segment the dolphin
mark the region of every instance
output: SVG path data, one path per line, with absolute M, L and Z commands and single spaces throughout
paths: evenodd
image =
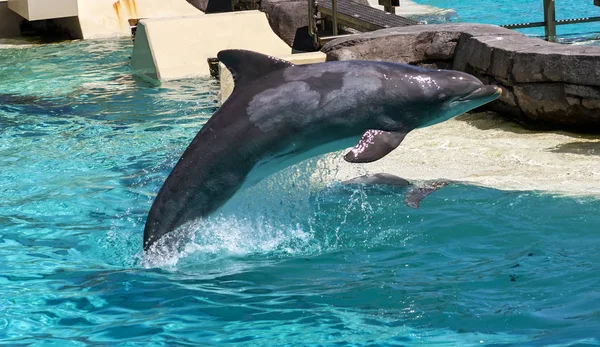
M 10 94 L 0 93 L 0 111 L 15 112 L 15 111 L 22 115 L 60 115 L 72 113 L 74 109 L 69 105 L 55 104 L 51 98 L 45 98 L 29 95 Z
M 367 174 L 343 181 L 341 183 L 348 186 L 361 185 L 367 186 L 378 185 L 383 185 L 396 187 L 400 188 L 404 188 L 409 186 L 412 184 L 407 180 L 398 176 L 386 173 L 376 173 L 374 174 Z
M 372 187 L 385 186 L 401 189 L 408 189 L 404 197 L 404 203 L 409 207 L 417 209 L 423 200 L 425 198 L 432 193 L 455 182 L 447 180 L 436 180 L 424 182 L 423 184 L 419 185 L 412 183 L 405 179 L 398 176 L 386 173 L 377 173 L 373 174 L 368 174 L 360 176 L 347 180 L 341 182 L 342 185 L 349 187 L 360 186 L 368 188 Z
M 253 185 L 271 174 L 309 158 L 355 146 L 344 158 L 351 162 L 367 162 L 379 159 L 394 149 L 411 130 L 442 122 L 498 98 L 502 90 L 495 86 L 486 85 L 471 75 L 457 71 L 429 69 L 396 63 L 375 61 L 339 61 L 297 66 L 289 62 L 255 52 L 242 50 L 223 50 L 218 53 L 218 58 L 232 73 L 235 84 L 232 94 L 204 125 L 186 149 L 159 191 L 148 214 L 144 230 L 143 248 L 146 252 L 159 240 L 164 238 L 156 247 L 171 247 L 178 237 L 163 237 L 186 223 L 209 215 L 221 207 L 239 190 Z

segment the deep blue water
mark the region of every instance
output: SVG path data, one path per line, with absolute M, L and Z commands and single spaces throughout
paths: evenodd
M 463 185 L 448 186 L 428 196 L 418 210 L 405 207 L 401 191 L 323 189 L 317 180 L 309 177 L 321 167 L 313 161 L 288 170 L 231 200 L 221 213 L 195 225 L 194 239 L 181 253 L 170 257 L 146 259 L 141 253 L 143 223 L 155 194 L 189 141 L 216 109 L 216 83 L 210 79 L 164 83 L 160 87 L 133 76 L 128 66 L 131 44 L 127 39 L 45 45 L 26 49 L 0 49 L 0 292 L 0 343 L 11 345 L 145 345 L 325 346 L 496 345 L 600 345 L 600 201 L 593 198 L 567 198 L 532 192 L 509 192 Z
M 543 22 L 543 0 L 480 0 L 476 1 L 460 0 L 412 0 L 418 3 L 446 9 L 452 9 L 456 10 L 458 17 L 455 21 L 502 25 L 522 23 Z M 593 0 L 555 0 L 556 18 L 557 20 L 600 16 L 600 6 L 595 6 Z M 584 38 L 588 40 L 592 39 L 596 40 L 600 39 L 600 22 L 556 26 L 557 32 L 563 42 L 577 42 Z M 528 35 L 539 36 L 544 35 L 544 28 L 531 28 L 518 30 Z

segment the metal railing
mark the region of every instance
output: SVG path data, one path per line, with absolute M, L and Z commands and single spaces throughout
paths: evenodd
M 545 28 L 545 36 L 548 41 L 556 42 L 556 25 L 562 25 L 595 22 L 600 22 L 600 16 L 585 17 L 568 19 L 556 20 L 555 0 L 543 0 L 544 17 L 544 21 L 538 22 L 532 22 L 503 25 L 501 27 L 512 29 L 543 27 Z M 317 16 L 317 10 L 318 0 L 308 0 L 309 24 L 309 33 L 315 40 L 315 45 L 317 45 L 318 30 L 317 23 L 319 19 Z M 332 38 L 338 36 L 338 21 L 337 0 L 331 0 L 332 11 L 331 15 L 332 23 Z M 386 12 L 394 13 L 393 8 L 400 4 L 395 0 L 379 0 L 380 4 L 384 5 Z M 595 6 L 600 6 L 600 0 L 593 0 Z
M 411 19 L 391 14 L 387 11 L 382 11 L 371 6 L 350 0 L 308 0 L 308 10 L 309 22 L 308 29 L 310 36 L 312 36 L 315 48 L 321 47 L 325 43 L 333 39 L 352 35 L 351 32 L 363 32 L 399 26 L 415 25 L 420 23 Z M 379 0 L 380 4 L 384 4 L 388 9 L 392 9 L 399 4 L 399 0 Z M 348 34 L 340 34 L 344 31 L 348 32 Z
M 544 22 L 535 22 L 514 24 L 502 25 L 500 26 L 510 29 L 519 29 L 526 28 L 545 27 L 545 36 L 548 41 L 556 42 L 556 26 L 559 25 L 574 24 L 600 21 L 600 16 L 577 18 L 570 19 L 556 20 L 555 11 L 555 0 L 543 0 L 544 12 Z M 600 6 L 600 0 L 594 0 L 594 5 Z
M 326 42 L 337 38 L 349 36 L 350 35 L 339 35 L 338 15 L 337 4 L 337 0 L 331 0 L 332 13 L 331 14 L 332 31 L 332 35 L 325 38 L 320 38 L 319 35 L 318 23 L 320 19 L 317 14 L 318 12 L 318 0 L 308 0 L 309 23 L 308 28 L 309 34 L 313 39 L 313 45 L 317 48 Z
M 317 23 L 318 21 L 317 12 L 318 1 L 314 0 L 308 0 L 309 22 L 308 30 L 309 28 L 309 33 L 313 38 L 317 36 L 318 32 Z M 331 0 L 332 10 L 332 35 L 337 37 L 338 33 L 337 8 L 337 0 Z

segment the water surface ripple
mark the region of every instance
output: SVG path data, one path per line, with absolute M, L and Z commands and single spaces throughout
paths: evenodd
M 219 214 L 194 225 L 194 240 L 181 253 L 168 258 L 144 259 L 141 255 L 142 226 L 154 196 L 188 142 L 216 109 L 216 83 L 211 80 L 172 82 L 158 86 L 133 76 L 128 66 L 131 44 L 126 40 L 106 40 L 0 50 L 0 343 L 11 345 L 110 345 L 187 346 L 227 344 L 238 346 L 308 345 L 313 346 L 347 345 L 398 346 L 423 345 L 598 345 L 600 336 L 600 215 L 600 202 L 592 198 L 565 198 L 531 192 L 508 192 L 463 185 L 448 186 L 428 197 L 417 211 L 404 206 L 401 191 L 333 188 L 317 188 L 311 178 L 319 163 L 314 161 L 297 166 L 234 198 Z

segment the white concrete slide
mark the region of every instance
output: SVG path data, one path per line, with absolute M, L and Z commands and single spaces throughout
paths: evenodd
M 279 57 L 288 57 L 291 53 L 291 48 L 274 33 L 270 27 L 265 13 L 258 11 L 242 11 L 198 16 L 140 20 L 138 24 L 131 63 L 133 69 L 154 79 L 165 80 L 210 76 L 209 66 L 207 62 L 207 58 L 216 58 L 218 51 L 225 49 L 247 49 Z
M 185 0 L 78 0 L 79 12 L 79 22 L 82 34 L 82 38 L 91 38 L 115 36 L 124 36 L 131 35 L 128 19 L 151 18 L 158 18 L 178 16 L 192 16 L 203 15 L 203 13 Z

